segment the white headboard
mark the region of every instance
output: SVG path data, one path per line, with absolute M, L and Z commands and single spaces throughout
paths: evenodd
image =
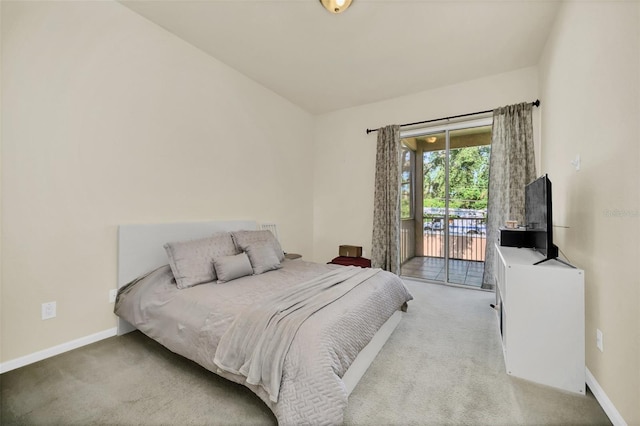
M 205 237 L 217 232 L 244 230 L 256 230 L 258 224 L 254 221 L 216 221 L 212 222 L 173 223 L 157 224 L 140 224 L 120 225 L 118 232 L 118 289 L 141 275 L 168 263 L 167 255 L 163 246 L 166 242 L 180 241 Z M 125 321 L 118 318 L 118 334 L 123 334 L 136 329 Z
M 179 241 L 202 238 L 217 232 L 258 229 L 255 221 L 216 221 L 214 222 L 171 223 L 157 224 L 142 224 L 120 225 L 118 235 L 118 288 L 126 284 L 141 275 L 163 265 L 168 264 L 168 259 L 163 245 L 168 242 Z

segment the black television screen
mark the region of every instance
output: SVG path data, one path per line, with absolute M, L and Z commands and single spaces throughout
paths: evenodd
M 533 248 L 541 253 L 548 259 L 553 259 L 558 256 L 558 252 L 557 248 L 553 243 L 552 204 L 552 199 L 551 182 L 546 174 L 530 183 L 525 188 L 525 218 L 527 230 L 531 233 Z

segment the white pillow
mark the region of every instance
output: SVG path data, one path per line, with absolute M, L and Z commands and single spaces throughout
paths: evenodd
M 219 257 L 213 259 L 214 268 L 218 279 L 217 283 L 224 283 L 244 276 L 253 275 L 253 269 L 249 259 L 246 253 L 241 253 L 236 255 Z
M 233 255 L 238 253 L 230 234 L 226 232 L 221 232 L 206 238 L 194 240 L 166 243 L 164 247 L 168 255 L 170 266 L 176 280 L 177 288 L 182 289 L 199 284 L 213 281 L 217 278 L 213 264 L 213 259 L 217 257 Z

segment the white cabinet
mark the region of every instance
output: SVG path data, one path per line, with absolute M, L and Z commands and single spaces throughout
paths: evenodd
M 508 374 L 539 383 L 582 394 L 585 392 L 584 270 L 575 269 L 554 260 L 534 265 L 544 257 L 531 249 L 496 246 L 498 254 L 496 260 L 497 302 L 506 369 Z

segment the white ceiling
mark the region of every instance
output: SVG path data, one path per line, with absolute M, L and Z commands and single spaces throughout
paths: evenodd
M 429 1 L 425 0 L 354 0 L 350 9 L 337 16 L 324 10 L 318 0 L 208 0 L 139 1 L 123 0 L 122 4 L 313 114 L 318 114 L 387 99 L 525 67 L 537 64 L 560 3 L 556 1 L 522 0 Z

